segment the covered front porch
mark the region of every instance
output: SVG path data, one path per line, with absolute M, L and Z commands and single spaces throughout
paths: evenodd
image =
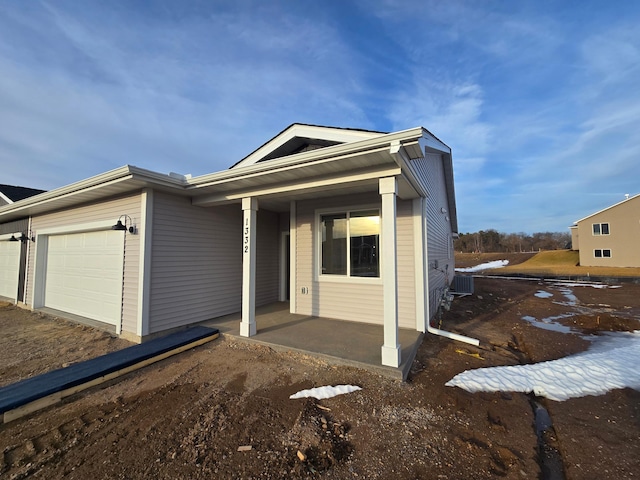
M 293 351 L 314 356 L 333 364 L 350 366 L 368 370 L 400 380 L 406 380 L 417 350 L 422 341 L 424 334 L 416 330 L 400 328 L 398 334 L 401 347 L 401 363 L 397 368 L 381 365 L 381 345 L 384 333 L 382 325 L 376 325 L 289 313 L 289 302 L 277 302 L 256 309 L 256 317 L 257 333 L 250 337 L 240 336 L 241 313 L 233 314 L 205 322 L 202 324 L 217 328 L 223 336 L 238 340 L 266 345 L 278 351 Z

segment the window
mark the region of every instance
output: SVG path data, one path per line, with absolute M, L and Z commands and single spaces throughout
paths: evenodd
M 611 250 L 609 249 L 594 249 L 594 254 L 596 258 L 610 258 L 611 256 Z
M 351 277 L 379 277 L 379 255 L 380 215 L 378 210 L 364 210 L 320 215 L 321 233 L 321 275 L 337 275 Z
M 591 226 L 593 226 L 593 235 L 609 235 L 609 223 L 595 223 Z

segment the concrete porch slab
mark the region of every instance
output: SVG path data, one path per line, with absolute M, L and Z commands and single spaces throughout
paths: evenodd
M 289 313 L 289 303 L 279 302 L 256 309 L 257 335 L 248 338 L 240 336 L 239 331 L 241 317 L 240 313 L 225 316 L 200 324 L 218 329 L 223 336 L 228 336 L 236 340 L 264 344 L 278 351 L 294 351 L 318 357 L 332 364 L 352 366 L 372 371 L 379 374 L 402 380 L 406 379 L 417 350 L 423 339 L 423 333 L 409 329 L 399 328 L 399 342 L 402 348 L 401 365 L 396 368 L 381 365 L 381 347 L 383 343 L 383 326 L 294 314 Z

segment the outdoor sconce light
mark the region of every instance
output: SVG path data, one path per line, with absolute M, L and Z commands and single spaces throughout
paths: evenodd
M 121 231 L 128 231 L 128 232 L 133 234 L 135 231 L 135 226 L 134 226 L 131 218 L 127 215 L 121 215 L 118 220 L 116 224 L 111 227 L 112 230 Z M 127 225 L 127 218 L 129 221 L 129 227 L 125 226 Z M 124 225 L 121 219 L 123 219 L 124 217 Z
M 30 240 L 35 242 L 35 237 L 31 237 L 27 236 L 24 232 L 22 232 L 20 237 L 16 239 L 15 235 L 13 235 L 7 240 L 12 242 L 16 242 L 21 241 L 19 242 L 25 243 L 29 241 Z

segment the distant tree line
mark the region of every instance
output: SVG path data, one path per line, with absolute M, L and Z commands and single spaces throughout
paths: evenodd
M 502 233 L 492 229 L 471 233 L 459 234 L 459 238 L 454 241 L 454 247 L 456 252 L 468 253 L 504 253 L 531 252 L 543 250 L 554 250 L 570 248 L 571 240 L 571 235 L 567 232 L 543 232 L 530 234 L 524 233 Z

